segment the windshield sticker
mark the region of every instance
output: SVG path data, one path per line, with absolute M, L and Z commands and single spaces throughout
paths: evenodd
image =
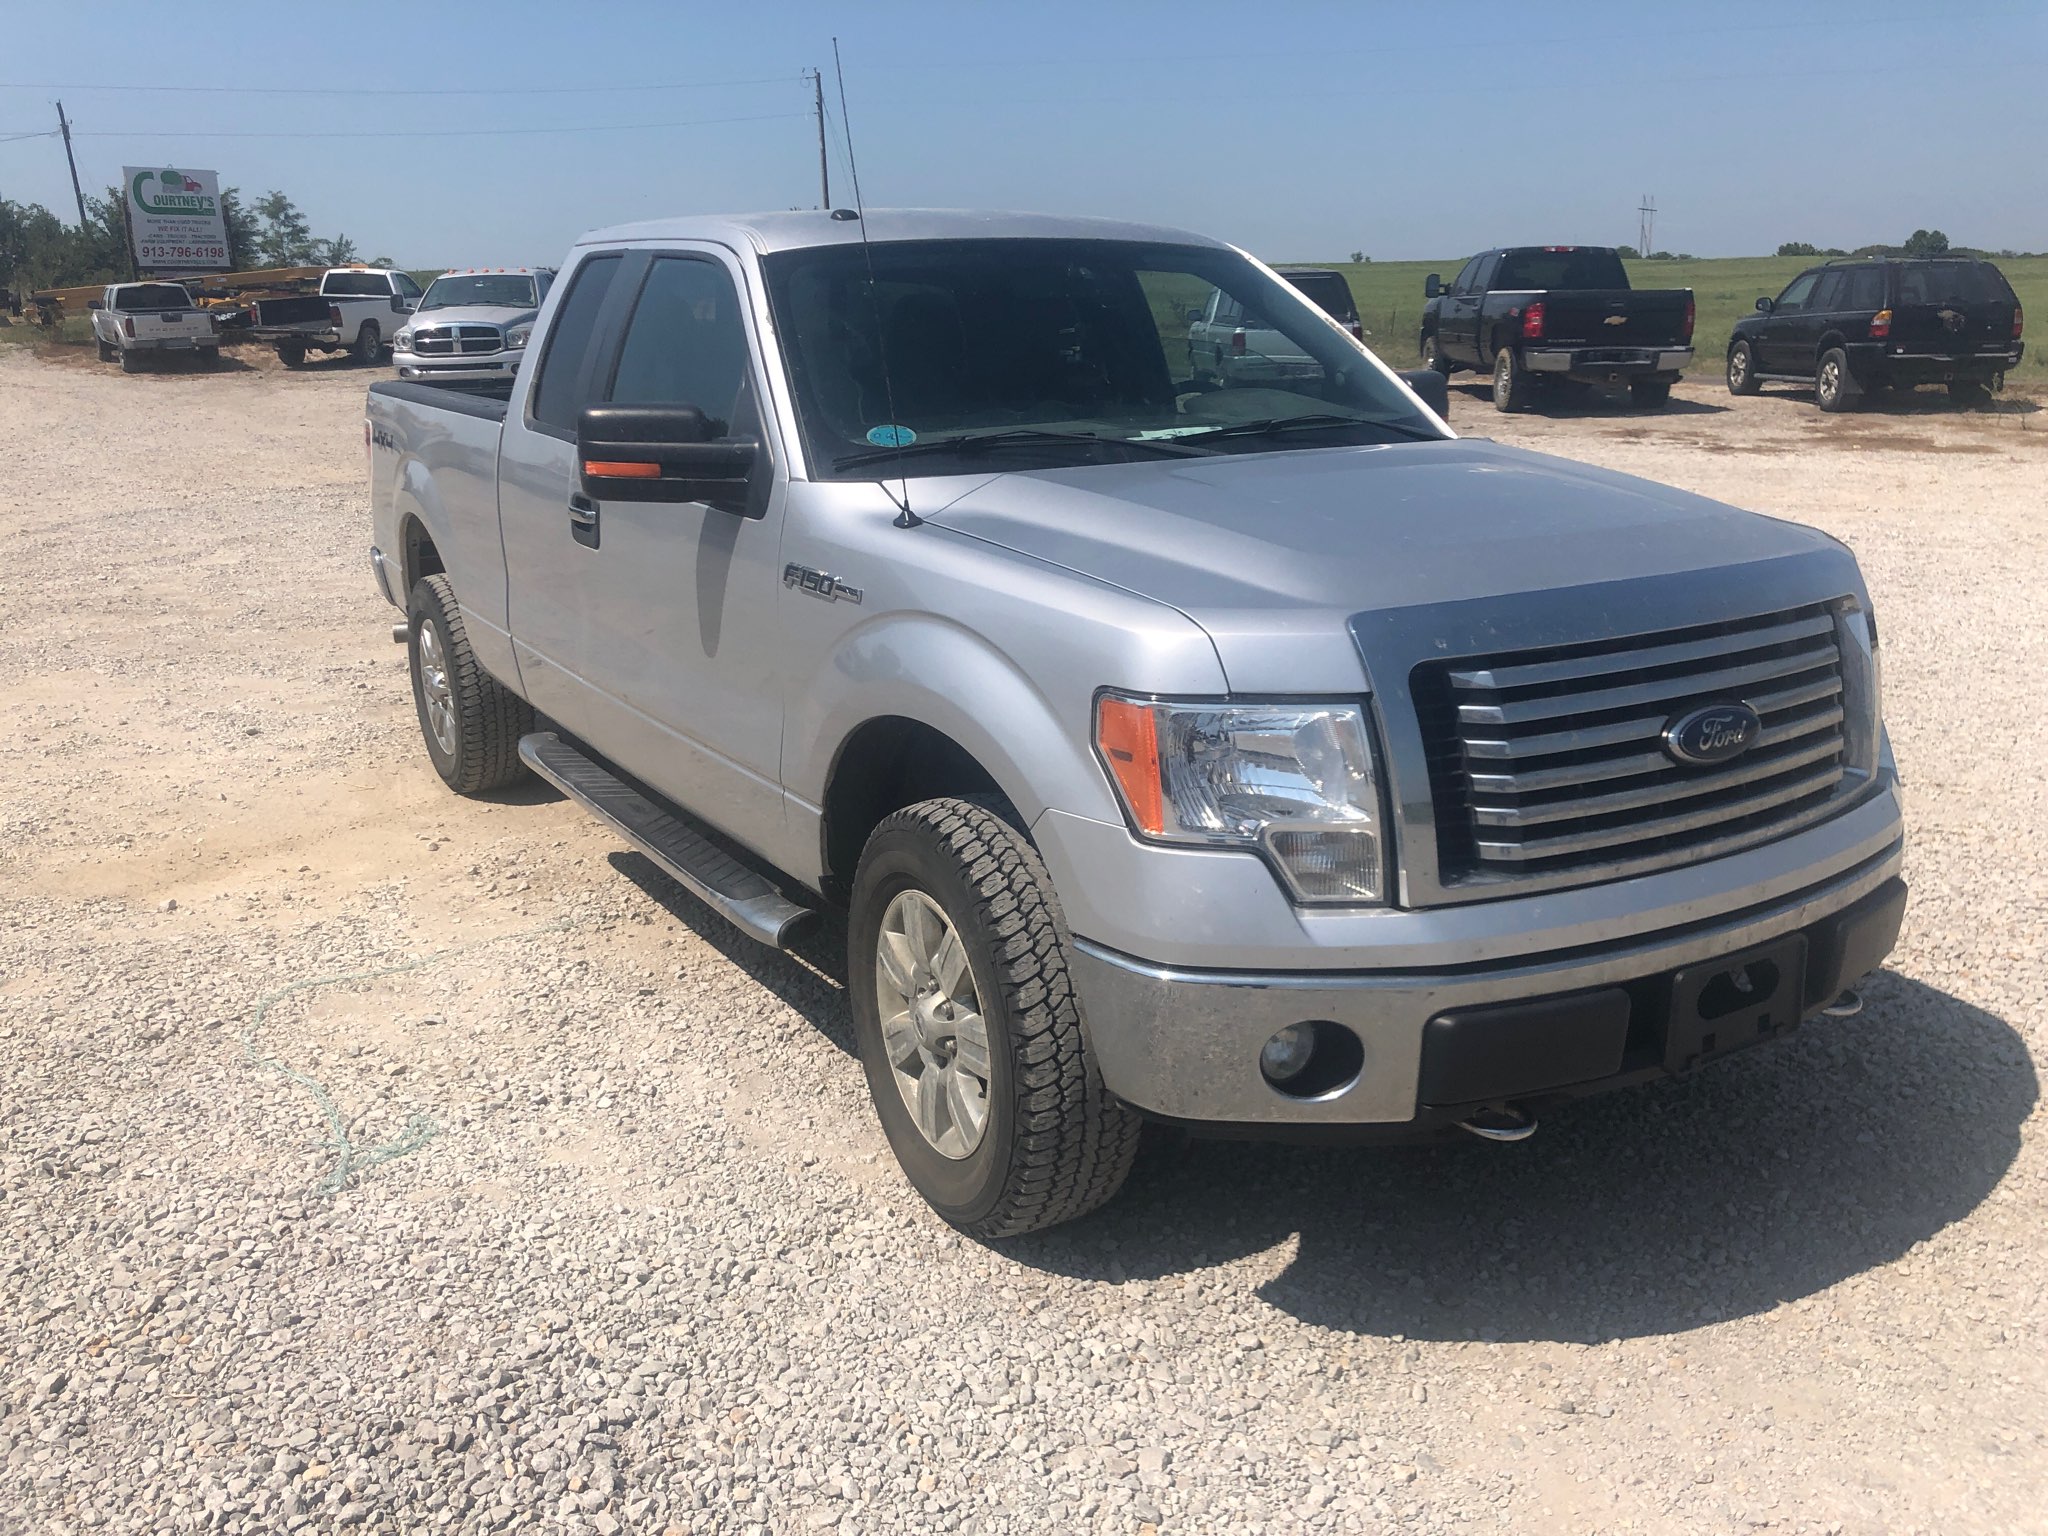
M 866 434 L 866 441 L 877 447 L 905 447 L 917 441 L 917 434 L 908 427 L 890 424 L 874 426 Z

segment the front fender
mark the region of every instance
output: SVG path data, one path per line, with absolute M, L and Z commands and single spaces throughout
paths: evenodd
M 892 716 L 915 720 L 953 739 L 982 765 L 1028 823 L 1053 806 L 1100 819 L 1121 820 L 1121 814 L 1090 747 L 1092 688 L 1077 713 L 1073 696 L 1057 700 L 986 638 L 947 618 L 929 614 L 885 614 L 853 631 L 798 696 L 801 701 L 791 712 L 789 741 L 803 745 L 785 773 L 789 791 L 818 806 L 843 746 L 867 721 Z

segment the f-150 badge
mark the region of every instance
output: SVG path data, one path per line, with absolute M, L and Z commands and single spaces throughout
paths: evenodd
M 858 605 L 863 601 L 863 590 L 843 583 L 832 575 L 793 563 L 785 565 L 782 577 L 785 585 L 827 601 L 845 601 Z

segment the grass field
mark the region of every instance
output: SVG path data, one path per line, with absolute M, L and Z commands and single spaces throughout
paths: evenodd
M 1757 296 L 1776 296 L 1798 273 L 1814 263 L 1811 259 L 1770 257 L 1629 262 L 1630 281 L 1637 287 L 1691 287 L 1696 295 L 1695 372 L 1719 375 L 1733 323 L 1752 310 Z M 1461 268 L 1465 255 L 1434 262 L 1324 263 L 1347 276 L 1373 347 L 1394 367 L 1415 366 L 1425 275 L 1435 271 L 1447 281 Z M 2048 352 L 2040 339 L 2048 333 L 2048 257 L 1999 261 L 2030 319 L 2027 355 L 2011 383 L 2034 385 L 2048 383 Z

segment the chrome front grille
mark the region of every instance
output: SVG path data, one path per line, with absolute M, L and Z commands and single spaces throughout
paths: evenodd
M 418 356 L 448 356 L 462 354 L 491 354 L 503 349 L 503 334 L 499 327 L 487 325 L 457 324 L 447 326 L 423 328 L 415 327 L 413 331 L 412 350 Z
M 1833 609 L 1818 605 L 1764 617 L 1610 641 L 1424 665 L 1413 681 L 1430 766 L 1440 871 L 1447 884 L 1607 877 L 1707 858 L 1766 840 L 1829 813 L 1837 797 L 1849 790 L 1843 641 Z M 1687 766 L 1666 752 L 1662 737 L 1673 721 L 1699 706 L 1744 702 L 1762 718 L 1762 732 L 1737 758 L 1712 767 Z

